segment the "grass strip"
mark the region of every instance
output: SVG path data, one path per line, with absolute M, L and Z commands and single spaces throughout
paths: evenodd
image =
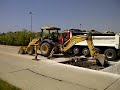
M 0 80 L 0 90 L 21 90 L 21 89 L 14 86 L 5 81 L 4 82 L 1 78 Z

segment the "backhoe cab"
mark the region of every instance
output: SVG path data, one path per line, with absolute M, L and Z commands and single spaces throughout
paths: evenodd
M 54 47 L 59 45 L 59 32 L 60 28 L 55 27 L 51 26 L 46 26 L 48 27 L 42 27 L 41 30 L 41 34 L 40 38 L 41 36 L 40 47 L 41 55 L 46 56 L 44 57 L 48 57 L 49 56 L 51 52 Z M 54 51 L 54 53 L 59 53 L 59 48 L 56 48 Z M 47 31 L 47 35 L 46 36 L 44 35 Z

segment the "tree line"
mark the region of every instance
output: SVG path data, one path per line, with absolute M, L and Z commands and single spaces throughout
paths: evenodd
M 25 29 L 20 30 L 22 31 L 10 32 L 4 33 L 0 33 L 0 44 L 2 45 L 6 45 L 19 46 L 25 46 L 29 44 L 31 38 L 32 39 L 40 36 L 40 32 L 37 32 L 37 33 L 29 31 Z

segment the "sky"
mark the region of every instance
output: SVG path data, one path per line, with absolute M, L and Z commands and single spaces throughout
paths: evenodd
M 94 29 L 103 32 L 107 30 L 110 30 L 114 32 L 120 32 L 120 0 L 0 0 L 0 32 L 17 31 L 24 29 L 28 29 L 29 31 L 31 28 L 31 16 L 29 12 L 32 12 L 32 31 L 37 32 L 41 31 L 40 30 L 40 27 L 45 26 L 55 26 L 59 27 L 63 30 L 66 29 L 75 28 L 79 28 L 83 30 L 89 30 Z

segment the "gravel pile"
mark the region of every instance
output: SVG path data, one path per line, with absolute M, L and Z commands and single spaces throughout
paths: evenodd
M 100 71 L 102 71 L 107 72 L 115 74 L 119 74 L 120 76 L 120 63 L 118 63 L 114 65 L 106 68 Z

